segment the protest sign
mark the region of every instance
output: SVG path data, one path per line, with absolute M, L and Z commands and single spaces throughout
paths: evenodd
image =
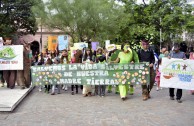
M 77 49 L 80 49 L 81 50 L 86 47 L 87 48 L 88 47 L 88 43 L 81 42 L 79 43 L 74 43 L 74 47 Z
M 99 46 L 99 42 L 91 42 L 92 50 L 96 51 L 96 50 Z
M 57 36 L 48 36 L 48 50 L 51 51 L 55 51 L 57 46 Z
M 105 48 L 107 49 L 110 44 L 110 40 L 105 40 Z
M 162 64 L 160 70 L 161 71 L 160 84 L 161 87 L 174 88 L 185 89 L 190 90 L 194 90 L 194 64 L 193 66 L 194 62 L 193 60 L 173 59 L 175 58 L 170 59 L 166 58 L 162 58 Z
M 107 45 L 106 49 L 109 51 L 114 51 L 112 50 L 116 49 L 116 45 L 114 44 L 109 44 L 111 45 Z
M 141 63 L 139 64 L 62 64 L 58 65 L 42 66 L 34 66 L 31 68 L 32 76 L 32 82 L 34 85 L 38 85 L 53 84 L 51 85 L 58 84 L 63 84 L 90 85 L 107 85 L 128 84 L 138 84 L 149 83 L 149 64 L 147 63 Z
M 0 70 L 23 70 L 23 45 L 13 45 L 9 46 L 1 46 L 0 49 Z
M 120 50 L 121 50 L 121 45 L 116 45 L 116 48 Z
M 61 35 L 59 36 L 58 37 L 58 48 L 60 51 L 66 49 L 68 49 L 68 35 Z

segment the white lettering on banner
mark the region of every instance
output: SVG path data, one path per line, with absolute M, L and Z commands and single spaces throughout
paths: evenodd
M 140 68 L 139 66 L 139 69 L 144 69 L 144 64 L 139 64 Z
M 81 79 L 60 79 L 60 82 L 58 83 L 63 84 L 81 84 Z
M 128 64 L 125 64 L 124 67 L 125 70 L 128 70 L 129 68 Z
M 84 76 L 88 77 L 93 76 L 109 76 L 109 75 L 108 71 L 78 71 L 76 72 L 77 74 L 76 73 L 77 77 L 83 76 L 84 78 Z
M 64 72 L 64 77 L 72 77 L 72 72 Z
M 66 70 L 66 69 L 65 65 L 62 65 L 61 68 L 62 72 L 64 70 Z
M 97 79 L 91 78 L 93 79 L 86 79 L 87 85 L 114 85 L 119 83 L 115 83 L 117 82 L 113 79 Z
M 98 69 L 97 64 L 81 64 L 77 65 L 82 69 L 80 70 L 97 70 Z
M 69 70 L 77 70 L 77 65 L 69 65 Z

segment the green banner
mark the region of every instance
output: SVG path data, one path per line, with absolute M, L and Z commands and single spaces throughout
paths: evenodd
M 31 67 L 32 83 L 35 85 L 41 85 L 52 84 L 50 85 L 59 84 L 67 84 L 72 85 L 70 84 L 81 85 L 108 85 L 129 84 L 145 84 L 149 83 L 150 79 L 149 72 L 149 64 L 147 63 L 131 64 L 108 64 L 104 63 L 106 64 L 64 64 L 45 66 L 35 66 Z

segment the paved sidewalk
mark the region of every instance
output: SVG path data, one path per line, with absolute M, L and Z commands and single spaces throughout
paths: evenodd
M 121 101 L 120 97 L 114 93 L 108 94 L 103 98 L 97 96 L 89 97 L 82 97 L 81 93 L 73 95 L 72 96 L 70 91 L 57 95 L 52 96 L 38 91 L 38 88 L 35 88 L 25 99 L 12 113 L 6 112 L 0 112 L 0 126 L 194 126 L 194 95 L 190 95 L 188 91 L 183 91 L 183 103 L 178 103 L 175 101 L 169 100 L 168 89 L 164 89 L 159 91 L 155 91 L 155 86 L 152 92 L 152 99 L 146 101 L 142 101 L 141 92 L 141 88 L 137 87 L 134 95 L 129 97 L 128 101 Z

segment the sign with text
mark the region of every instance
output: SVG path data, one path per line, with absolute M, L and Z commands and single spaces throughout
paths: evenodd
M 74 47 L 77 49 L 83 50 L 82 49 L 84 48 L 88 48 L 88 43 L 81 42 L 79 43 L 74 43 Z
M 194 61 L 192 60 L 174 59 L 175 58 L 170 59 L 166 58 L 162 58 L 162 64 L 160 70 L 161 70 L 160 85 L 161 87 L 174 88 L 185 89 L 190 90 L 194 90 Z
M 1 46 L 0 49 L 0 70 L 23 70 L 23 45 L 13 45 L 9 46 Z
M 46 66 L 35 66 L 31 67 L 32 77 L 32 83 L 36 85 L 55 84 L 65 84 L 86 85 L 108 85 L 129 84 L 144 84 L 149 83 L 149 64 L 145 63 L 141 63 L 139 64 L 65 64 Z

